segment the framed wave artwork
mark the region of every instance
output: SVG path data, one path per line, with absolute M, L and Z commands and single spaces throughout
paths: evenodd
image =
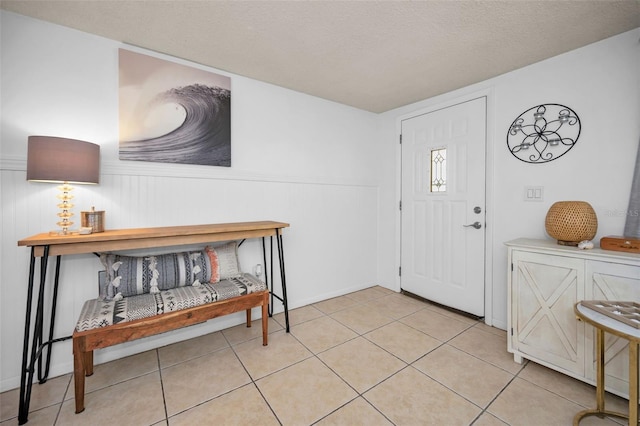
M 231 103 L 230 78 L 219 74 L 119 48 L 119 159 L 126 160 L 205 165 L 231 167 Z

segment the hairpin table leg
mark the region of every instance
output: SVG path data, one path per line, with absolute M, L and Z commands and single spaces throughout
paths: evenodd
M 35 248 L 32 247 L 31 252 L 26 312 L 25 319 L 25 326 L 23 346 L 23 353 L 21 369 L 21 380 L 19 398 L 19 406 L 18 421 L 20 425 L 25 424 L 28 420 L 28 416 L 35 365 L 38 348 L 42 340 L 44 292 L 45 285 L 49 246 L 44 246 L 44 253 L 40 260 L 40 280 L 33 336 L 31 336 L 31 324 L 35 269 Z M 31 347 L 29 351 L 29 340 L 32 339 Z

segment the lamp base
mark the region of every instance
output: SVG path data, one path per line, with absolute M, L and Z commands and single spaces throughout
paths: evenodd
M 78 229 L 75 229 L 71 230 L 65 230 L 67 231 L 59 230 L 53 230 L 49 231 L 49 235 L 52 236 L 62 236 L 60 237 L 75 235 L 79 235 L 80 233 Z
M 56 197 L 62 201 L 57 206 L 62 210 L 57 215 L 61 220 L 56 223 L 61 229 L 58 235 L 66 235 L 70 233 L 70 228 L 74 223 L 70 219 L 74 214 L 71 210 L 74 206 L 70 201 L 75 197 L 69 193 L 75 188 L 67 182 L 64 182 L 63 185 L 58 186 L 60 193 Z

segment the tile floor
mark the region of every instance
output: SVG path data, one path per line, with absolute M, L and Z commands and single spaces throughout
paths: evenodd
M 74 415 L 72 375 L 53 378 L 43 385 L 34 385 L 28 425 L 313 425 L 571 425 L 574 413 L 595 405 L 595 392 L 593 387 L 530 362 L 518 365 L 506 350 L 506 333 L 477 321 L 380 287 L 374 287 L 290 311 L 291 334 L 284 333 L 284 314 L 275 315 L 270 321 L 270 338 L 268 347 L 261 346 L 259 323 L 250 328 L 239 326 L 97 366 L 94 375 L 87 378 L 86 411 Z M 0 394 L 1 425 L 17 424 L 17 389 Z M 626 401 L 608 394 L 607 407 L 626 412 Z M 619 425 L 622 421 L 589 417 L 581 425 Z

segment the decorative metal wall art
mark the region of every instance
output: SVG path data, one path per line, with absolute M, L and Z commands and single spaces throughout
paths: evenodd
M 580 134 L 581 127 L 580 120 L 577 115 L 571 108 L 558 104 L 543 104 L 526 110 L 515 119 L 508 130 L 507 139 L 507 144 L 510 151 L 515 157 L 524 162 L 531 163 L 545 163 L 556 159 L 567 153 L 576 143 Z

